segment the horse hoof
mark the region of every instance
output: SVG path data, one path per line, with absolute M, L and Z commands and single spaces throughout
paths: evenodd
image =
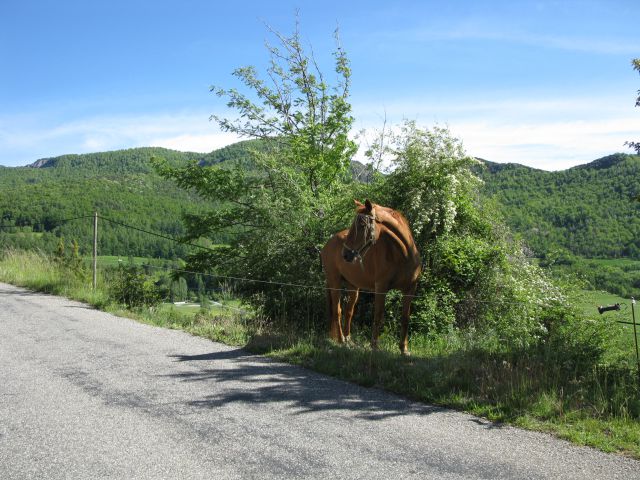
M 401 355 L 404 357 L 410 357 L 411 355 L 411 353 L 407 350 L 403 350 L 405 351 L 401 351 Z
M 330 335 L 329 338 L 332 341 L 338 344 L 340 344 L 344 343 L 344 337 L 335 335 Z

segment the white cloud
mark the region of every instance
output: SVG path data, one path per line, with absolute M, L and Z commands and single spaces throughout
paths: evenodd
M 219 132 L 219 133 L 204 134 L 198 135 L 188 134 L 184 134 L 173 137 L 158 138 L 150 141 L 149 145 L 182 151 L 201 152 L 210 152 L 241 140 L 238 136 L 230 133 Z
M 363 119 L 359 124 L 359 128 L 367 130 L 381 127 L 385 117 L 388 125 L 396 124 L 404 118 L 415 120 L 420 126 L 430 127 L 436 124 L 449 127 L 452 133 L 462 140 L 468 153 L 475 156 L 498 162 L 513 162 L 548 170 L 558 170 L 585 163 L 615 152 L 632 152 L 624 145 L 624 141 L 640 139 L 640 114 L 626 96 L 595 99 L 583 97 L 565 98 L 531 98 L 527 100 L 504 98 L 475 101 L 439 99 L 418 99 L 386 105 L 381 113 L 381 106 L 364 103 L 354 106 L 357 118 Z
M 462 140 L 465 149 L 469 155 L 500 163 L 517 163 L 545 170 L 561 170 L 590 162 L 598 158 L 617 152 L 633 153 L 623 144 L 626 141 L 640 137 L 640 116 L 608 120 L 533 122 L 506 123 L 496 120 L 461 120 L 439 125 L 448 127 L 452 134 Z M 361 143 L 363 147 L 359 153 L 358 160 L 365 161 L 362 150 L 367 146 L 366 142 L 374 138 L 375 127 L 365 128 Z M 434 125 L 418 123 L 422 127 L 429 128 Z
M 219 131 L 216 125 L 208 120 L 210 114 L 203 112 L 181 112 L 173 114 L 167 113 L 156 115 L 125 115 L 97 116 L 65 122 L 55 122 L 50 119 L 37 117 L 0 118 L 0 165 L 20 165 L 32 162 L 40 158 L 70 153 L 84 153 L 147 146 L 159 146 L 179 150 L 206 153 L 239 140 L 237 136 Z
M 624 31 L 617 32 L 607 38 L 604 32 L 598 37 L 581 34 L 545 34 L 528 31 L 526 27 L 521 25 L 498 23 L 488 18 L 469 18 L 453 24 L 448 24 L 444 27 L 439 25 L 422 25 L 416 28 L 383 31 L 373 34 L 384 41 L 393 40 L 411 41 L 421 43 L 426 43 L 436 41 L 497 41 L 567 51 L 614 55 L 636 55 L 640 47 L 640 43 L 636 37 Z
M 447 127 L 462 140 L 469 154 L 498 162 L 514 162 L 549 170 L 557 170 L 589 162 L 599 157 L 619 151 L 630 151 L 623 144 L 629 140 L 640 140 L 640 114 L 626 95 L 615 98 L 531 98 L 526 100 L 503 98 L 474 101 L 439 99 L 418 99 L 393 103 L 383 108 L 378 104 L 354 103 L 354 115 L 358 118 L 357 129 L 373 129 L 382 125 L 386 115 L 389 126 L 397 124 L 404 118 L 415 119 L 419 125 L 428 127 L 437 124 Z M 95 116 L 79 120 L 60 122 L 38 116 L 0 117 L 0 165 L 23 165 L 41 158 L 70 153 L 83 153 L 146 146 L 158 146 L 184 151 L 209 152 L 240 140 L 234 135 L 222 132 L 209 120 L 209 112 L 195 111 L 146 115 L 125 115 Z
M 463 139 L 465 147 L 469 154 L 497 162 L 513 162 L 547 170 L 559 170 L 586 163 L 609 154 L 622 151 L 629 151 L 624 145 L 625 141 L 636 138 L 635 132 L 640 131 L 640 116 L 614 119 L 539 123 L 521 123 L 511 124 L 481 121 L 453 122 L 449 126 L 453 134 Z

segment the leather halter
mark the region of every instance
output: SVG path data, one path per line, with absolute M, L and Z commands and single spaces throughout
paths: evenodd
M 364 220 L 364 243 L 358 248 L 352 248 L 347 245 L 345 241 L 343 245 L 343 252 L 345 251 L 350 252 L 353 256 L 354 260 L 358 260 L 362 266 L 363 258 L 371 247 L 376 244 L 376 220 L 375 211 L 371 211 L 373 212 L 370 214 L 361 213 L 357 215 L 354 225 L 356 229 L 356 236 L 360 218 Z

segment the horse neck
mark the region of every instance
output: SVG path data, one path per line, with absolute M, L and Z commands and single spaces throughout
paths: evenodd
M 408 255 L 415 256 L 417 250 L 407 221 L 398 213 L 389 209 L 385 208 L 382 213 L 377 215 L 378 222 L 384 226 L 391 234 L 389 237 L 395 242 L 399 242 L 402 250 L 406 251 Z

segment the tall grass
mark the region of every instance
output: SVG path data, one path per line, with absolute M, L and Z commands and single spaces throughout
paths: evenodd
M 239 345 L 247 343 L 250 336 L 261 332 L 263 324 L 255 319 L 249 322 L 246 314 L 238 309 L 224 310 L 216 307 L 215 312 L 202 310 L 197 311 L 178 309 L 171 305 L 160 305 L 152 307 L 127 308 L 115 300 L 113 290 L 114 275 L 104 275 L 99 270 L 96 290 L 92 289 L 92 280 L 87 270 L 80 268 L 72 268 L 47 254 L 40 251 L 27 251 L 11 249 L 0 252 L 0 280 L 37 291 L 63 296 L 88 303 L 100 309 L 135 319 L 142 322 L 168 328 L 181 329 L 200 336 Z
M 92 290 L 91 281 L 86 272 L 72 272 L 63 264 L 56 261 L 48 255 L 40 251 L 27 251 L 8 249 L 0 253 L 0 280 L 13 284 L 26 287 L 37 291 L 64 296 L 86 302 L 98 307 L 106 305 L 108 301 L 107 292 L 103 289 Z

